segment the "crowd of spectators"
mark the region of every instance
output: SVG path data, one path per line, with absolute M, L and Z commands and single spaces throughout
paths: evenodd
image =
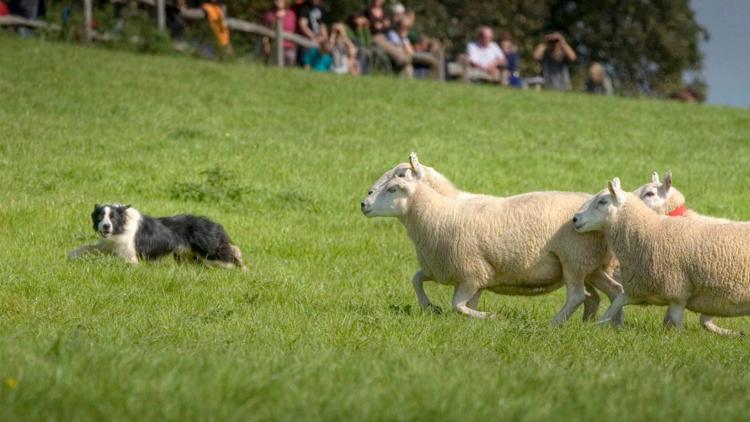
M 478 82 L 490 82 L 515 87 L 524 87 L 527 83 L 520 75 L 520 57 L 516 46 L 509 32 L 503 31 L 499 37 L 500 43 L 495 42 L 493 30 L 489 27 L 484 26 L 479 29 L 475 40 L 469 42 L 466 51 L 466 62 L 471 70 L 468 74 L 468 79 Z M 569 65 L 577 60 L 577 55 L 567 42 L 564 36 L 557 31 L 546 35 L 543 42 L 539 43 L 532 53 L 532 57 L 540 66 L 542 70 L 542 78 L 531 78 L 548 90 L 568 91 L 572 89 Z M 613 91 L 612 83 L 602 64 L 594 62 L 590 65 L 588 77 L 586 84 L 586 91 L 593 94 L 612 95 Z
M 406 78 L 421 77 L 439 73 L 445 63 L 438 59 L 443 47 L 438 40 L 415 32 L 416 13 L 398 2 L 386 6 L 385 0 L 371 0 L 367 7 L 350 14 L 345 22 L 329 22 L 324 0 L 273 0 L 270 9 L 262 15 L 261 21 L 266 27 L 275 28 L 279 21 L 284 32 L 296 34 L 310 41 L 304 45 L 289 39 L 284 39 L 282 60 L 285 66 L 299 66 L 312 71 L 359 75 L 385 68 Z M 522 78 L 520 54 L 509 31 L 501 31 L 496 42 L 494 29 L 482 25 L 459 58 L 462 78 L 479 83 L 489 83 L 521 88 L 530 85 L 542 85 L 545 89 L 566 91 L 572 89 L 569 65 L 577 61 L 576 53 L 560 32 L 548 33 L 530 55 L 541 67 L 542 77 Z M 166 0 L 166 23 L 178 49 L 186 45 L 184 35 L 187 24 L 183 16 L 186 9 L 202 10 L 215 39 L 215 44 L 223 54 L 233 55 L 233 51 L 225 8 L 219 0 Z M 45 0 L 0 0 L 0 14 L 16 14 L 33 20 L 44 15 Z M 585 91 L 597 94 L 612 95 L 613 88 L 604 66 L 599 63 L 590 63 Z M 122 28 L 122 9 L 129 0 L 111 0 L 115 7 L 115 31 Z M 266 36 L 261 42 L 260 52 L 269 60 L 275 60 L 272 41 Z
M 290 5 L 284 0 L 274 0 L 271 8 L 263 15 L 262 23 L 272 29 L 279 20 L 285 32 L 297 34 L 313 42 L 317 47 L 304 47 L 288 39 L 283 42 L 284 66 L 297 65 L 314 71 L 344 74 L 366 74 L 372 71 L 377 60 L 381 60 L 380 65 L 406 77 L 425 76 L 431 71 L 437 71 L 438 61 L 430 56 L 441 47 L 438 41 L 414 32 L 415 13 L 399 3 L 392 4 L 390 8 L 385 8 L 385 0 L 373 0 L 365 9 L 351 14 L 345 22 L 335 22 L 328 26 L 327 12 L 322 0 L 296 0 Z M 271 61 L 272 41 L 266 37 L 263 41 L 263 54 Z

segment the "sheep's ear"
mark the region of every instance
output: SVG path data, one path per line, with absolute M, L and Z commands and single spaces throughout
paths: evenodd
M 622 198 L 623 193 L 621 187 L 621 183 L 619 178 L 615 177 L 615 178 L 608 182 L 608 189 L 611 195 L 612 195 L 619 203 Z
M 416 152 L 412 152 L 409 157 L 409 161 L 411 166 L 412 171 L 416 179 L 418 180 L 423 178 L 425 174 L 425 170 L 424 169 L 419 162 Z
M 664 179 L 664 183 L 663 185 L 665 192 L 669 191 L 672 185 L 672 175 L 671 171 L 668 171 L 665 175 Z
M 660 183 L 659 176 L 657 172 L 655 170 L 652 174 L 651 179 L 652 183 Z

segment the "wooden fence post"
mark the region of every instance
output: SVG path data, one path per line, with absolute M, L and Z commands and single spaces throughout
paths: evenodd
M 445 49 L 441 45 L 437 52 L 437 61 L 439 67 L 437 73 L 439 81 L 446 81 L 446 70 Z
M 85 35 L 85 39 L 87 43 L 91 42 L 93 38 L 93 29 L 92 27 L 93 19 L 92 0 L 84 0 L 84 5 Z
M 275 24 L 275 35 L 274 54 L 276 61 L 277 67 L 284 67 L 284 51 L 283 47 L 284 39 L 283 34 L 282 19 L 277 18 Z
M 157 13 L 157 17 L 158 27 L 160 31 L 164 31 L 166 27 L 166 19 L 165 4 L 165 0 L 156 0 Z

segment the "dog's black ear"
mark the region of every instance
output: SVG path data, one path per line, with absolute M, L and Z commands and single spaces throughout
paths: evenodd
M 94 223 L 94 227 L 96 230 L 96 222 L 98 217 L 100 213 L 101 207 L 98 203 L 95 208 L 92 212 L 91 214 L 91 218 Z
M 101 208 L 101 205 L 97 203 L 95 205 L 95 210 L 97 210 Z

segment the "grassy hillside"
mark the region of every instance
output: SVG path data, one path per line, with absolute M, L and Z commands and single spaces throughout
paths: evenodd
M 612 176 L 620 176 L 628 189 L 646 182 L 652 170 L 672 169 L 690 207 L 704 213 L 750 220 L 750 113 L 745 110 L 567 94 L 522 92 L 489 87 L 324 75 L 244 65 L 210 63 L 185 58 L 141 56 L 102 50 L 0 36 L 0 199 L 0 420 L 205 419 L 228 420 L 474 420 L 567 418 L 586 419 L 744 419 L 750 405 L 749 340 L 720 338 L 701 331 L 695 314 L 688 315 L 683 335 L 661 329 L 662 308 L 629 307 L 623 331 L 581 323 L 581 310 L 561 329 L 548 324 L 563 301 L 563 291 L 531 299 L 484 294 L 480 308 L 500 314 L 500 321 L 475 321 L 450 313 L 431 315 L 420 311 L 409 280 L 418 265 L 403 227 L 394 219 L 364 219 L 358 203 L 374 180 L 413 151 L 465 190 L 505 195 L 540 189 L 599 191 Z M 88 217 L 96 202 L 127 202 L 154 216 L 192 211 L 220 221 L 247 256 L 250 272 L 223 271 L 162 261 L 131 267 L 114 258 L 98 257 L 69 263 L 66 252 L 96 238 Z M 444 308 L 449 307 L 450 289 L 430 284 L 427 293 Z M 720 320 L 724 326 L 750 332 L 750 317 Z

